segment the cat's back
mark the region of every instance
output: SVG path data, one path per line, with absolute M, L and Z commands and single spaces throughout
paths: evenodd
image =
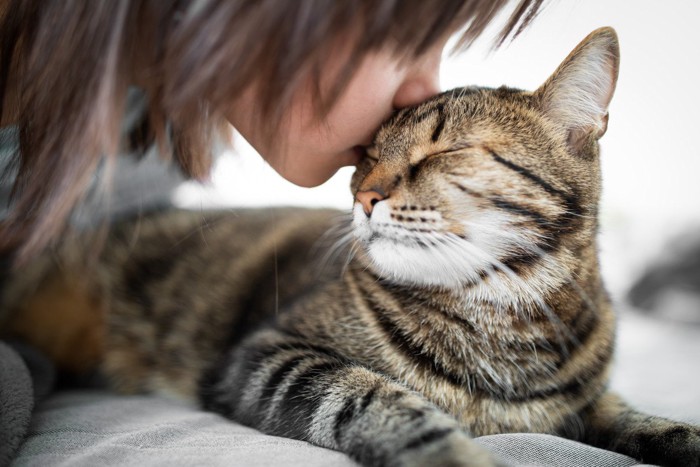
M 334 236 L 329 229 L 340 221 L 338 211 L 324 209 L 274 208 L 207 211 L 176 210 L 125 219 L 111 226 L 105 240 L 99 242 L 99 256 L 95 257 L 91 235 L 75 238 L 25 268 L 4 290 L 2 333 L 18 335 L 42 350 L 63 369 L 80 372 L 102 364 L 110 374 L 121 375 L 114 385 L 125 391 L 159 390 L 159 386 L 169 387 L 180 393 L 191 394 L 199 374 L 219 356 L 223 347 L 240 338 L 267 318 L 263 310 L 276 312 L 290 300 L 337 273 L 332 261 L 317 267 Z
M 335 275 L 338 268 L 319 269 L 318 260 L 327 246 L 324 237 L 338 220 L 338 211 L 294 208 L 275 208 L 204 212 L 180 211 L 167 213 L 120 226 L 111 235 L 101 265 L 103 287 L 109 295 L 103 368 L 107 375 L 119 375 L 113 384 L 125 392 L 166 389 L 192 396 L 197 381 L 206 370 L 221 357 L 223 351 L 275 314 L 285 309 L 287 304 Z
M 100 260 L 102 279 L 116 300 L 138 303 L 140 298 L 150 298 L 150 305 L 165 306 L 168 297 L 177 298 L 179 304 L 187 302 L 201 302 L 214 306 L 223 294 L 228 297 L 232 294 L 265 295 L 272 284 L 278 297 L 286 295 L 285 290 L 295 287 L 291 282 L 308 281 L 302 271 L 319 266 L 317 259 L 325 253 L 334 237 L 333 227 L 342 223 L 342 215 L 337 211 L 325 209 L 279 208 L 215 211 L 174 211 L 122 224 L 113 229 Z M 329 273 L 316 269 L 314 273 Z

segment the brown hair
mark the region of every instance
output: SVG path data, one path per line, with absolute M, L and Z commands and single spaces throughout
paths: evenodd
M 174 157 L 186 175 L 196 178 L 205 176 L 210 168 L 212 139 L 228 126 L 223 116 L 227 108 L 255 79 L 267 84 L 257 91 L 259 127 L 272 135 L 301 80 L 310 77 L 317 84 L 323 64 L 340 37 L 362 28 L 349 59 L 330 95 L 314 97 L 322 116 L 342 91 L 359 59 L 369 51 L 390 45 L 400 55 L 420 54 L 447 33 L 466 25 L 459 45 L 461 49 L 479 36 L 505 4 L 507 0 L 301 0 L 297 1 L 253 0 L 224 1 L 146 0 L 55 2 L 36 0 L 0 0 L 0 115 L 14 115 L 19 129 L 19 151 L 14 160 L 17 170 L 10 213 L 0 225 L 0 254 L 15 251 L 18 259 L 27 258 L 44 247 L 64 229 L 67 216 L 83 196 L 99 162 L 113 160 L 121 142 L 120 130 L 127 86 L 136 84 L 144 88 L 149 103 L 146 124 L 135 141 L 142 145 L 156 140 L 164 157 Z M 535 16 L 544 0 L 519 0 L 497 39 L 498 44 L 518 34 Z

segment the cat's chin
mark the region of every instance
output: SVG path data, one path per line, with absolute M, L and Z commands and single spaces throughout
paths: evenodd
M 422 287 L 435 287 L 443 289 L 462 290 L 465 286 L 473 284 L 481 279 L 477 268 L 468 261 L 459 261 L 455 258 L 448 258 L 433 249 L 428 249 L 418 245 L 408 245 L 391 238 L 386 238 L 375 235 L 365 242 L 367 255 L 372 267 L 380 277 L 402 285 Z
M 472 258 L 465 258 L 446 246 L 448 242 L 441 244 L 430 239 L 422 239 L 414 235 L 402 235 L 401 228 L 395 225 L 387 227 L 391 219 L 385 205 L 378 203 L 370 221 L 363 211 L 358 202 L 354 208 L 354 219 L 353 223 L 354 235 L 362 245 L 370 265 L 380 277 L 402 285 L 424 287 L 436 287 L 445 289 L 461 289 L 480 280 L 480 271 L 486 266 Z

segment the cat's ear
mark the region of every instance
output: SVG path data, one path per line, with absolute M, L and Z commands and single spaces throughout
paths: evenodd
M 612 98 L 618 76 L 619 62 L 619 46 L 616 33 L 612 28 L 606 27 L 596 30 L 584 39 L 568 56 L 549 79 L 534 93 L 544 113 L 555 122 L 568 130 L 569 134 L 568 142 L 571 149 L 578 153 L 591 138 L 599 139 L 607 130 L 608 114 L 608 106 Z

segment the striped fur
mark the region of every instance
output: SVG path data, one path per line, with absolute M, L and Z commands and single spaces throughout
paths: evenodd
M 369 157 L 358 169 L 352 181 L 353 194 L 371 190 L 380 194 L 369 215 L 356 203 L 351 222 L 335 211 L 286 209 L 207 213 L 177 212 L 154 215 L 114 228 L 97 268 L 82 284 L 105 308 L 101 367 L 116 389 L 126 392 L 158 392 L 192 399 L 210 409 L 271 434 L 296 438 L 343 451 L 365 465 L 405 466 L 446 465 L 479 466 L 498 465 L 494 458 L 470 440 L 472 436 L 512 432 L 536 432 L 558 434 L 637 457 L 647 463 L 700 466 L 700 428 L 635 412 L 607 390 L 614 339 L 615 319 L 599 273 L 596 244 L 597 210 L 600 188 L 598 145 L 617 74 L 617 42 L 613 30 L 601 29 L 584 40 L 540 90 L 532 93 L 508 89 L 465 88 L 447 92 L 417 107 L 399 112 L 380 129 Z M 5 292 L 5 307 L 24 302 L 66 269 L 75 276 L 74 255 L 62 252 L 28 280 L 15 280 Z M 596 103 L 563 110 L 570 102 Z M 573 91 L 591 94 L 572 98 Z

